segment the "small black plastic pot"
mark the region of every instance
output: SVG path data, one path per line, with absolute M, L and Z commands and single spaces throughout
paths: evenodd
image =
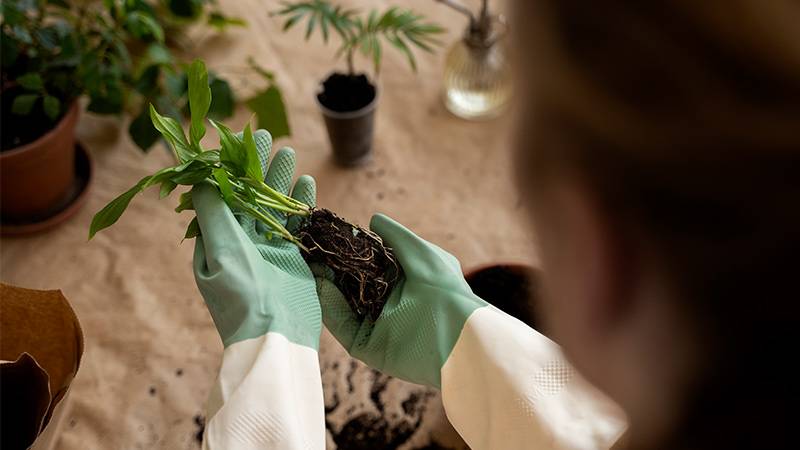
M 371 159 L 373 150 L 374 120 L 378 97 L 376 87 L 363 75 L 349 75 L 333 73 L 323 82 L 323 90 L 316 97 L 324 118 L 335 161 L 341 166 L 356 166 L 366 163 Z

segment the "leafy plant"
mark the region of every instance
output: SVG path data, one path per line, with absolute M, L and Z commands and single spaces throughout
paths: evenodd
M 180 124 L 174 119 L 160 115 L 152 104 L 149 108 L 152 122 L 174 151 L 179 164 L 158 171 L 152 175 L 143 178 L 135 185 L 112 201 L 95 215 L 90 226 L 89 239 L 101 230 L 112 225 L 119 219 L 135 196 L 149 187 L 159 186 L 161 199 L 166 197 L 180 185 L 191 186 L 204 183 L 214 186 L 226 203 L 235 213 L 248 215 L 266 225 L 265 235 L 269 239 L 277 236 L 296 244 L 306 262 L 323 264 L 331 270 L 333 282 L 340 290 L 357 316 L 376 320 L 394 287 L 402 277 L 402 268 L 398 265 L 392 249 L 386 246 L 377 234 L 347 222 L 326 209 L 313 208 L 275 190 L 265 183 L 253 133 L 248 122 L 241 134 L 235 134 L 223 124 L 210 119 L 211 125 L 218 131 L 220 148 L 204 149 L 200 143 L 206 131 L 206 118 L 213 98 L 205 65 L 199 60 L 192 63 L 188 73 L 188 92 L 191 120 L 187 136 Z M 303 218 L 293 235 L 272 216 L 275 212 Z M 180 196 L 176 212 L 194 209 L 191 192 L 184 192 Z M 195 238 L 201 231 L 196 216 L 188 226 L 184 238 Z
M 152 104 L 148 107 L 152 123 L 174 151 L 178 164 L 161 170 L 152 175 L 142 178 L 138 183 L 115 199 L 95 215 L 90 226 L 89 240 L 99 231 L 112 225 L 117 221 L 137 194 L 152 186 L 160 186 L 160 198 L 166 197 L 179 185 L 191 186 L 202 183 L 208 183 L 216 187 L 227 204 L 233 209 L 249 215 L 264 223 L 270 229 L 269 234 L 276 234 L 306 249 L 283 225 L 272 217 L 268 211 L 273 210 L 296 216 L 308 216 L 311 211 L 310 207 L 273 189 L 265 183 L 252 131 L 249 122 L 239 137 L 223 124 L 212 119 L 210 123 L 218 131 L 220 147 L 213 149 L 203 149 L 200 142 L 206 132 L 206 117 L 210 112 L 213 96 L 208 80 L 209 75 L 203 62 L 195 60 L 188 69 L 188 94 L 191 119 L 188 136 L 178 121 L 160 114 Z M 185 192 L 180 197 L 176 212 L 193 209 L 190 192 Z M 200 233 L 196 218 L 189 224 L 184 238 L 194 238 Z
M 213 0 L 2 0 L 2 88 L 4 122 L 14 120 L 32 130 L 24 136 L 10 137 L 23 131 L 15 127 L 4 127 L 3 148 L 13 147 L 35 139 L 54 126 L 72 102 L 81 95 L 89 96 L 88 110 L 100 114 L 130 114 L 132 118 L 128 131 L 135 143 L 146 151 L 161 137 L 150 121 L 148 104 L 154 104 L 169 117 L 180 121 L 187 113 L 187 65 L 178 61 L 173 52 L 187 24 L 202 22 L 220 32 L 229 26 L 244 26 L 244 21 L 224 15 Z M 260 68 L 255 72 L 263 75 L 267 86 L 246 102 L 257 115 L 261 126 L 268 122 L 275 122 L 276 137 L 289 134 L 283 101 L 271 74 Z M 214 98 L 208 113 L 218 120 L 230 117 L 236 100 L 228 80 L 212 72 L 208 78 Z M 6 117 L 6 105 L 11 114 Z
M 374 10 L 365 15 L 359 15 L 359 11 L 332 4 L 329 0 L 307 0 L 294 2 L 283 2 L 283 8 L 272 14 L 287 18 L 282 29 L 287 30 L 306 20 L 305 39 L 309 39 L 316 29 L 320 30 L 324 43 L 328 42 L 330 34 L 335 34 L 342 40 L 336 56 L 346 55 L 349 73 L 354 74 L 354 55 L 357 51 L 372 60 L 375 73 L 379 73 L 383 54 L 383 42 L 387 43 L 403 53 L 412 69 L 416 71 L 416 60 L 411 48 L 415 47 L 430 52 L 438 42 L 434 37 L 444 31 L 442 27 L 425 21 L 424 17 L 410 10 L 396 7 L 391 7 L 381 14 Z

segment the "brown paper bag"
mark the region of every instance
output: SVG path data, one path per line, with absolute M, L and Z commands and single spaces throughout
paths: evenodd
M 0 447 L 11 450 L 24 449 L 49 450 L 54 445 L 62 420 L 66 415 L 69 386 L 77 372 L 83 351 L 83 335 L 76 315 L 60 291 L 42 291 L 19 288 L 0 283 L 0 408 Z

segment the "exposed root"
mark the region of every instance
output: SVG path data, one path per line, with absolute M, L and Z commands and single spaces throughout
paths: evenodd
M 309 251 L 302 253 L 308 263 L 322 263 L 334 272 L 334 283 L 343 294 L 358 317 L 377 320 L 392 290 L 400 277 L 402 272 L 390 248 L 386 247 L 381 239 L 377 234 L 346 222 L 327 209 L 314 209 L 295 234 L 300 241 Z

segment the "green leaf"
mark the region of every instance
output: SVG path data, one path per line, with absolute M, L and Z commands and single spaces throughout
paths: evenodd
M 201 231 L 197 217 L 194 217 L 190 222 L 188 226 L 183 239 L 191 239 L 195 238 L 201 234 Z
M 148 61 L 153 64 L 161 64 L 159 65 L 171 64 L 173 60 L 170 50 L 163 45 L 158 43 L 153 43 L 148 46 L 146 52 L 146 56 Z
M 172 148 L 180 162 L 184 162 L 189 160 L 193 157 L 195 153 L 189 145 L 187 141 L 182 127 L 177 121 L 171 118 L 162 116 L 156 111 L 155 107 L 151 103 L 150 108 L 150 115 L 153 125 L 162 135 Z
M 253 134 L 251 128 L 250 123 L 247 123 L 243 132 L 243 142 L 246 155 L 246 168 L 245 172 L 248 177 L 254 180 L 264 180 L 264 175 L 262 171 L 260 159 L 257 150 Z
M 107 85 L 104 91 L 99 91 L 90 94 L 90 102 L 86 110 L 100 114 L 115 114 L 122 111 L 123 104 L 122 91 L 118 85 Z
M 43 88 L 43 82 L 41 76 L 37 73 L 27 73 L 16 79 L 17 83 L 27 90 L 38 91 Z
M 90 226 L 89 239 L 92 239 L 97 232 L 112 225 L 117 221 L 127 208 L 130 202 L 136 194 L 140 193 L 150 177 L 145 177 L 134 186 L 113 200 L 95 215 Z
M 237 176 L 246 174 L 247 160 L 247 155 L 244 148 L 243 142 L 233 134 L 231 130 L 223 124 L 213 120 L 211 120 L 212 125 L 216 128 L 219 134 L 221 147 L 220 154 L 220 161 L 227 167 Z
M 184 180 L 197 177 L 197 173 L 214 165 L 219 162 L 218 152 L 211 150 L 197 155 L 188 161 L 172 167 L 165 168 L 160 170 L 150 177 L 150 179 L 144 187 L 145 188 L 161 183 L 167 180 L 178 181 L 184 181 Z M 193 173 L 182 178 L 178 178 L 186 172 L 191 172 Z
M 242 19 L 234 17 L 228 17 L 224 15 L 218 11 L 213 11 L 208 14 L 207 24 L 212 27 L 218 30 L 218 31 L 222 31 L 229 26 L 246 26 L 247 22 Z
M 49 52 L 55 51 L 58 47 L 60 39 L 58 29 L 53 26 L 46 26 L 33 30 L 33 34 L 35 37 L 38 44 Z
M 220 154 L 219 150 L 214 149 L 205 151 L 194 157 L 194 160 L 204 162 L 212 165 L 220 162 Z
M 198 16 L 202 10 L 204 0 L 168 0 L 167 4 L 170 11 L 173 15 L 183 18 L 194 18 Z
M 275 82 L 275 76 L 273 72 L 267 70 L 260 66 L 252 56 L 247 57 L 247 61 L 249 68 L 257 73 L 261 76 L 267 81 L 271 84 Z
M 134 85 L 134 89 L 146 97 L 152 97 L 158 92 L 159 88 L 158 82 L 161 69 L 158 64 L 153 64 L 148 66 L 144 69 Z
M 192 186 L 205 180 L 212 172 L 212 168 L 209 166 L 203 166 L 185 170 L 178 175 L 171 178 L 172 181 L 177 184 L 182 185 Z
M 315 15 L 311 15 L 308 20 L 306 32 L 305 36 L 305 40 L 309 39 L 313 31 L 315 24 L 316 20 L 316 16 Z
M 233 204 L 234 200 L 234 192 L 229 180 L 229 178 L 226 170 L 222 168 L 214 169 L 212 173 L 214 177 L 219 185 L 220 192 L 225 200 L 229 205 Z
M 43 108 L 45 113 L 51 120 L 55 120 L 59 116 L 61 108 L 61 103 L 59 99 L 53 96 L 46 95 L 43 100 Z
M 228 82 L 219 78 L 213 77 L 210 86 L 212 99 L 208 115 L 211 118 L 218 120 L 222 120 L 232 116 L 235 103 L 233 92 Z
M 161 136 L 158 130 L 154 127 L 147 108 L 142 108 L 139 114 L 132 120 L 128 129 L 128 132 L 131 138 L 138 147 L 145 152 L 149 150 Z
M 39 97 L 37 94 L 23 94 L 25 95 L 20 95 L 15 98 L 12 104 L 12 113 L 19 115 L 25 115 L 29 114 L 33 107 L 35 103 Z
M 159 193 L 159 198 L 162 199 L 170 195 L 171 192 L 177 187 L 177 183 L 170 180 L 165 180 L 167 181 L 162 182 Z
M 0 60 L 4 68 L 12 66 L 16 60 L 20 50 L 21 44 L 4 32 L 0 36 Z M 7 22 L 7 15 L 2 18 Z
M 187 74 L 182 72 L 178 73 L 167 72 L 165 78 L 165 85 L 168 93 L 175 99 L 180 99 L 188 92 L 188 78 Z
M 164 32 L 161 26 L 152 16 L 140 11 L 134 11 L 129 13 L 126 20 L 126 24 L 133 35 L 139 38 L 151 37 L 160 43 L 164 43 Z
M 257 94 L 246 102 L 247 106 L 256 114 L 257 118 L 258 128 L 262 128 L 268 130 L 272 135 L 274 139 L 286 136 L 290 136 L 291 132 L 285 107 L 280 90 L 276 86 L 271 86 L 264 91 Z
M 175 210 L 176 214 L 186 210 L 194 210 L 192 198 L 191 191 L 188 191 L 181 194 L 179 198 L 179 203 Z
M 208 81 L 208 74 L 204 63 L 197 58 L 191 65 L 188 76 L 189 90 L 189 103 L 191 114 L 190 136 L 192 148 L 201 152 L 200 141 L 206 132 L 204 122 L 212 100 L 211 91 Z

